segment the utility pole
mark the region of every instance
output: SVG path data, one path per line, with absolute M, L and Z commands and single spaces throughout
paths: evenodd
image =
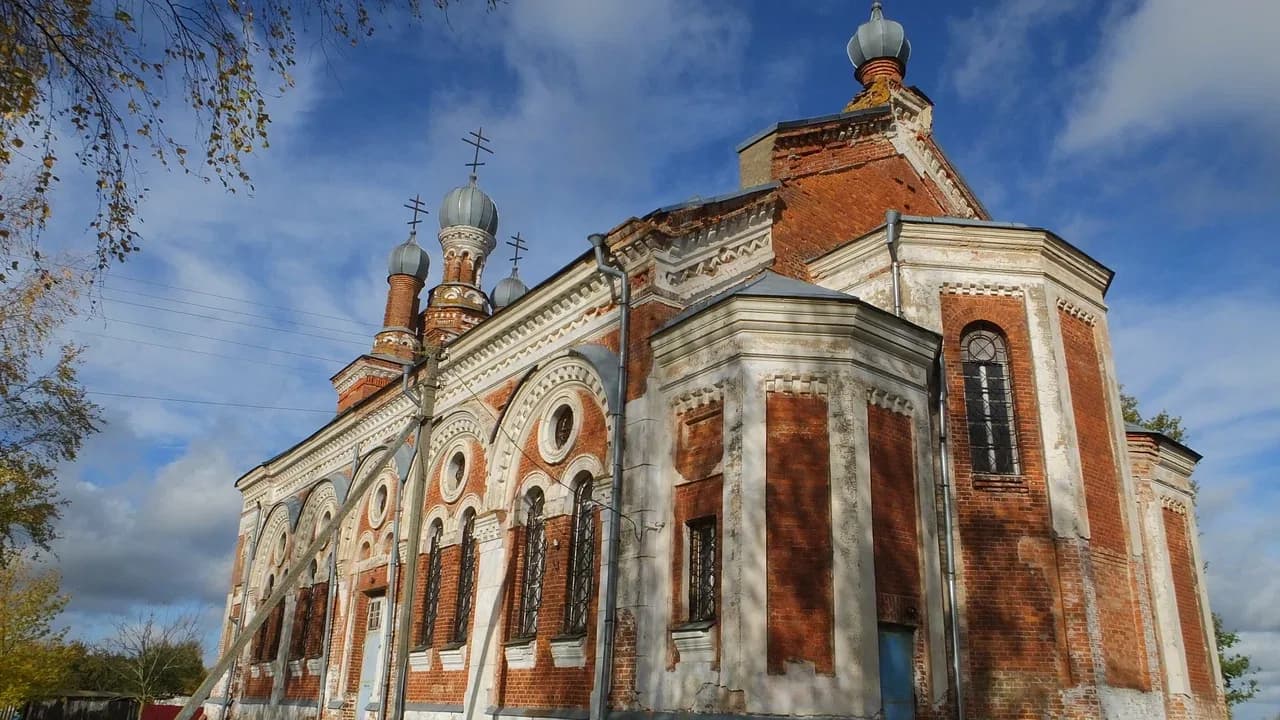
M 414 444 L 415 451 L 413 467 L 409 473 L 409 500 L 408 533 L 401 592 L 402 600 L 394 629 L 396 670 L 391 718 L 398 719 L 403 717 L 409 663 L 408 659 L 418 564 L 417 559 L 422 532 L 423 510 L 428 462 L 427 454 L 434 417 L 439 362 L 443 351 L 440 347 L 428 345 L 425 349 L 426 365 L 422 380 L 417 389 L 419 408 L 417 415 L 418 423 Z

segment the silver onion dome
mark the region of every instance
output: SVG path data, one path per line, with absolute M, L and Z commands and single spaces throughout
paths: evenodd
M 905 69 L 910 56 L 911 46 L 901 23 L 884 18 L 881 2 L 877 0 L 872 5 L 871 18 L 859 27 L 847 45 L 848 56 L 856 71 L 869 61 L 882 58 L 895 59 Z
M 411 275 L 421 282 L 425 282 L 429 269 L 429 257 L 426 251 L 412 238 L 395 247 L 391 253 L 388 264 L 388 275 Z
M 528 292 L 528 288 L 518 276 L 514 268 L 511 275 L 499 281 L 491 294 L 491 302 L 495 310 L 503 308 L 513 303 Z
M 439 215 L 441 229 L 456 226 L 467 226 L 481 229 L 492 235 L 496 234 L 498 226 L 498 211 L 492 199 L 477 186 L 474 174 L 468 184 L 452 189 L 445 197 L 442 203 Z

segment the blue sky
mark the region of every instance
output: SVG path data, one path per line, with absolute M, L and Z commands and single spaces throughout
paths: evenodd
M 273 103 L 272 148 L 252 162 L 255 191 L 231 196 L 193 178 L 152 171 L 142 252 L 106 276 L 96 312 L 67 330 L 90 346 L 83 378 L 96 391 L 328 410 L 335 400 L 327 379 L 369 344 L 383 307 L 385 255 L 405 234 L 405 199 L 420 192 L 430 206 L 466 177 L 464 133 L 482 124 L 497 151 L 480 177 L 501 208 L 501 236 L 520 231 L 532 247 L 521 274 L 537 282 L 586 248 L 585 235 L 659 206 L 732 190 L 738 181 L 733 145 L 771 122 L 839 111 L 856 90 L 843 45 L 868 12 L 861 1 L 751 2 L 546 0 L 482 12 L 471 4 L 383 30 L 357 51 L 303 52 L 296 89 Z M 1150 412 L 1163 407 L 1185 416 L 1192 445 L 1207 456 L 1199 471 L 1201 524 L 1213 602 L 1262 668 L 1263 693 L 1237 716 L 1249 720 L 1280 713 L 1280 541 L 1269 517 L 1279 495 L 1271 476 L 1280 454 L 1280 384 L 1273 379 L 1280 323 L 1280 247 L 1273 241 L 1280 199 L 1280 63 L 1267 30 L 1280 24 L 1280 5 L 1249 0 L 1000 0 L 972 3 L 895 0 L 885 10 L 905 25 L 914 47 L 907 78 L 934 99 L 936 136 L 997 219 L 1045 225 L 1116 270 L 1110 320 L 1121 379 Z M 110 422 L 62 477 L 68 506 L 58 548 L 75 632 L 93 637 L 116 615 L 152 605 L 204 606 L 213 638 L 228 579 L 239 499 L 231 484 L 244 471 L 307 435 L 325 419 L 324 413 L 260 411 L 98 396 Z M 57 236 L 75 244 L 86 195 L 83 180 L 70 177 L 59 193 Z M 507 271 L 497 258 L 486 273 L 489 287 Z M 247 325 L 177 314 L 172 310 L 237 320 Z M 177 117 L 172 132 L 192 125 Z

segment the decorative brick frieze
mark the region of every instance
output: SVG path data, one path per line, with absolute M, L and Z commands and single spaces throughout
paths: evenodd
M 1165 494 L 1159 494 L 1161 506 L 1164 508 L 1182 516 L 1188 515 L 1188 507 L 1183 501 Z
M 809 395 L 825 397 L 828 393 L 828 381 L 825 375 L 810 373 L 799 373 L 781 372 L 765 376 L 764 381 L 765 392 L 794 395 Z
M 867 400 L 871 404 L 896 413 L 909 416 L 914 412 L 914 404 L 905 397 L 883 389 L 871 387 L 866 389 Z
M 678 415 L 695 410 L 714 403 L 720 402 L 723 398 L 723 380 L 710 386 L 695 389 L 672 398 L 671 405 L 674 412 Z
M 1020 297 L 1024 296 L 1024 289 L 1020 286 L 1000 283 L 978 282 L 970 282 L 952 283 L 942 283 L 941 292 L 945 294 L 973 296 Z
M 1059 298 L 1056 304 L 1058 309 L 1069 316 L 1077 318 L 1092 327 L 1096 325 L 1096 315 L 1072 303 L 1068 300 L 1064 298 Z

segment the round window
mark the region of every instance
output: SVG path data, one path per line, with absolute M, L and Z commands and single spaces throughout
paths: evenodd
M 567 405 L 561 405 L 555 412 L 553 416 L 554 436 L 555 449 L 563 449 L 569 442 L 573 432 L 574 426 L 574 414 L 572 408 Z
M 276 553 L 277 551 L 277 559 L 282 561 L 285 557 L 285 553 L 287 542 L 287 533 L 281 533 L 278 539 Z
M 465 473 L 465 457 L 462 452 L 457 452 L 451 457 L 447 471 L 449 479 L 454 486 L 460 485 L 463 482 Z
M 376 490 L 369 507 L 369 520 L 371 525 L 376 527 L 382 523 L 386 516 L 389 499 L 389 491 L 387 486 L 384 482 Z

